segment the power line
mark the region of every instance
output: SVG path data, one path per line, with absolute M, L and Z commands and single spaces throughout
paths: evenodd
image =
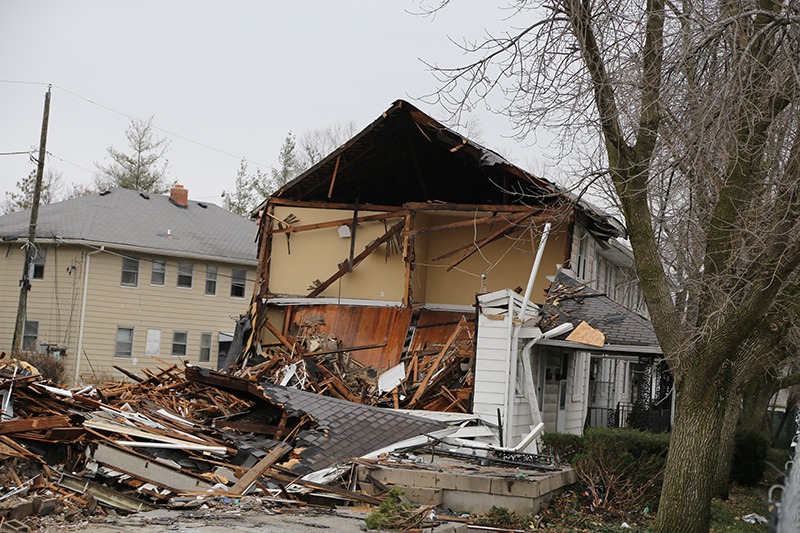
M 39 82 L 12 80 L 0 80 L 0 83 L 36 85 L 52 86 L 54 88 L 58 89 L 86 102 L 129 119 L 130 120 L 136 120 L 136 118 L 130 115 L 100 103 L 76 93 L 58 85 Z M 271 168 L 269 165 L 250 160 L 246 158 L 206 144 L 157 126 L 153 126 L 154 129 L 167 134 L 171 136 L 236 159 L 241 161 L 243 159 L 257 167 L 265 168 Z

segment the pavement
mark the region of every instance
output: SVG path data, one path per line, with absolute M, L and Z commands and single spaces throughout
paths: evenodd
M 65 522 L 56 518 L 38 521 L 36 531 L 42 533 L 58 533 L 72 531 L 99 533 L 233 533 L 257 531 L 261 533 L 318 533 L 325 531 L 347 533 L 361 533 L 367 531 L 364 519 L 366 514 L 362 512 L 318 509 L 277 509 L 262 508 L 249 510 L 223 509 L 186 511 L 160 510 L 123 516 L 94 516 L 71 522 Z M 443 524 L 423 529 L 424 533 L 457 533 L 468 530 L 464 524 Z

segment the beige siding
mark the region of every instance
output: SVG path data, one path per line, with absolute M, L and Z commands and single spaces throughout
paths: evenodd
M 199 365 L 201 333 L 212 333 L 211 361 L 202 365 L 216 367 L 220 332 L 233 333 L 235 323 L 230 317 L 245 313 L 252 290 L 256 267 L 217 263 L 217 290 L 215 296 L 205 295 L 206 263 L 194 260 L 192 288 L 177 288 L 177 258 L 135 254 L 140 260 L 137 287 L 121 286 L 122 258 L 111 250 L 92 254 L 89 260 L 89 277 L 84 320 L 82 350 L 85 354 L 80 363 L 80 381 L 93 381 L 121 377 L 112 364 L 131 370 L 156 367 L 161 364 L 144 354 L 148 328 L 162 330 L 158 357 L 171 364 L 180 362 L 181 358 L 171 356 L 173 331 L 186 331 L 188 336 L 186 360 Z M 58 250 L 58 263 L 48 254 L 44 282 L 35 283 L 29 299 L 28 318 L 40 318 L 40 340 L 50 342 L 63 339 L 68 330 L 67 354 L 67 384 L 73 382 L 79 340 L 85 257 L 84 251 L 77 247 L 62 245 Z M 2 321 L 0 325 L 0 349 L 9 349 L 13 332 L 13 316 L 16 312 L 16 297 L 13 289 L 19 276 L 8 273 L 21 269 L 22 255 L 12 251 L 0 270 Z M 115 357 L 116 334 L 118 326 L 134 328 L 133 352 L 131 357 Z M 247 268 L 247 282 L 243 299 L 230 297 L 232 268 Z M 152 259 L 166 259 L 166 277 L 164 286 L 151 285 Z M 65 270 L 73 264 L 77 268 L 70 274 Z M 58 279 L 47 277 L 56 272 Z

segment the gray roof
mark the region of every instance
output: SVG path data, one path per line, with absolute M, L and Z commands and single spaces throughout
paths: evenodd
M 325 468 L 339 461 L 361 456 L 406 439 L 444 428 L 447 424 L 387 409 L 364 405 L 291 388 L 274 385 L 265 382 L 260 384 L 265 397 L 288 410 L 290 416 L 296 416 L 298 412 L 308 414 L 317 421 L 318 426 L 312 430 L 300 432 L 295 446 L 304 449 L 301 454 L 304 459 L 292 469 L 304 472 Z
M 567 322 L 572 322 L 576 327 L 582 320 L 605 335 L 607 345 L 658 347 L 658 341 L 650 321 L 595 290 L 559 271 L 548 291 L 546 302 L 542 310 L 543 318 L 540 325 L 542 330 L 546 331 Z M 560 338 L 565 338 L 569 334 L 563 334 Z
M 215 205 L 190 200 L 187 207 L 181 207 L 171 202 L 168 195 L 144 194 L 137 191 L 117 188 L 104 193 L 96 193 L 40 207 L 37 228 L 37 240 L 47 241 L 54 239 L 64 242 L 75 242 L 88 244 L 151 249 L 155 254 L 176 255 L 196 255 L 217 258 L 221 261 L 256 263 L 257 249 L 254 239 L 258 227 L 254 222 Z M 0 216 L 0 237 L 4 240 L 23 239 L 27 237 L 30 218 L 30 210 Z

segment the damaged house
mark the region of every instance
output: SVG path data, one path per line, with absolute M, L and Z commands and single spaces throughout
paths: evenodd
M 591 383 L 618 381 L 613 398 L 608 394 L 604 405 L 637 399 L 629 394 L 635 367 L 618 368 L 613 378 L 603 363 L 603 344 L 581 351 L 575 346 L 590 346 L 563 339 L 566 322 L 589 317 L 560 314 L 544 301 L 560 273 L 634 316 L 645 312 L 634 273 L 631 253 L 615 241 L 627 235 L 622 223 L 546 180 L 528 173 L 493 152 L 459 135 L 404 101 L 397 101 L 367 128 L 266 200 L 259 210 L 258 248 L 259 259 L 254 295 L 248 315 L 251 333 L 235 340 L 228 366 L 253 378 L 272 377 L 274 382 L 372 405 L 441 411 L 474 412 L 501 424 L 506 446 L 516 446 L 535 430 L 581 432 L 589 416 Z M 648 344 L 643 354 L 656 357 L 658 349 Z M 631 361 L 642 355 L 629 347 Z M 534 355 L 527 343 L 539 344 Z M 549 329 L 541 320 L 550 316 Z

